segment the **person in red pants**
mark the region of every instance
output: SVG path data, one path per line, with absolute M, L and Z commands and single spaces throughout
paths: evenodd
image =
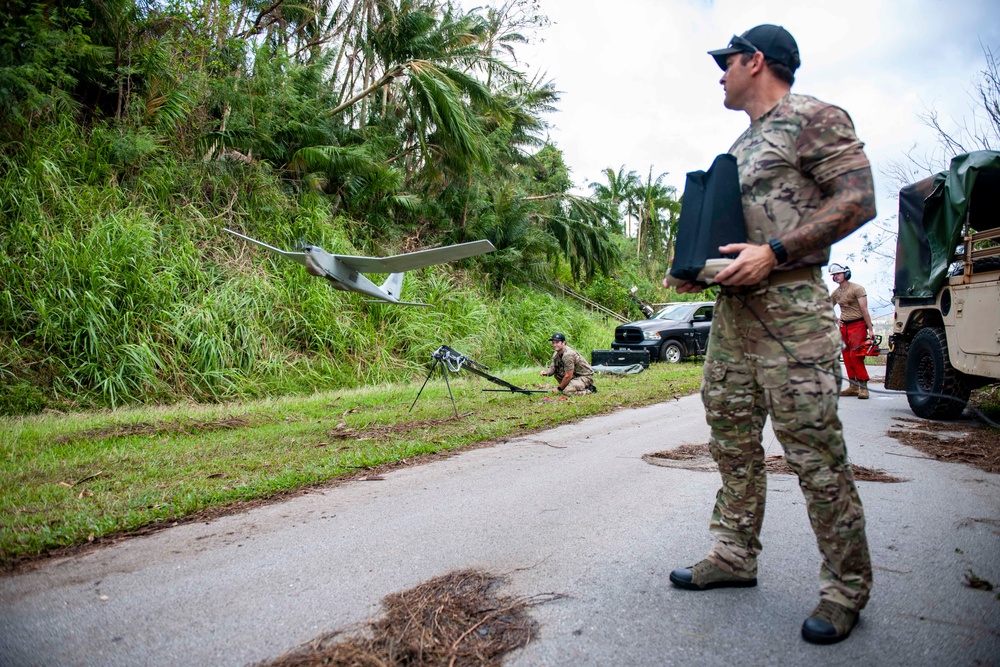
M 842 392 L 840 396 L 856 396 L 860 399 L 869 399 L 869 393 L 867 385 L 869 378 L 861 348 L 865 342 L 873 337 L 874 333 L 870 316 L 867 306 L 867 297 L 865 289 L 859 284 L 850 282 L 851 272 L 848 267 L 834 263 L 829 265 L 829 271 L 833 280 L 838 286 L 831 295 L 832 303 L 840 308 L 839 327 L 844 346 L 843 357 L 850 386 Z

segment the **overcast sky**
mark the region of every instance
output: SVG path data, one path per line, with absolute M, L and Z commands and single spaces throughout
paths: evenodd
M 762 23 L 782 24 L 797 39 L 802 61 L 793 90 L 843 107 L 852 117 L 874 168 L 880 219 L 889 219 L 896 214 L 898 186 L 880 172 L 888 162 L 902 159 L 909 148 L 930 149 L 935 142 L 931 131 L 917 118 L 920 112 L 935 109 L 947 127 L 972 114 L 974 86 L 985 63 L 983 48 L 1000 49 L 1000 2 L 989 0 L 844 0 L 824 3 L 763 0 L 539 0 L 552 25 L 538 34 L 543 41 L 517 50 L 529 73 L 543 72 L 562 94 L 558 113 L 550 115 L 551 139 L 562 149 L 576 185 L 583 188 L 591 181 L 603 181 L 602 168 L 624 166 L 645 176 L 652 165 L 654 176 L 669 171 L 664 181 L 682 191 L 687 171 L 707 169 L 715 155 L 726 151 L 750 121 L 744 113 L 726 110 L 722 105 L 721 71 L 706 51 L 726 46 L 731 36 Z M 867 288 L 871 305 L 891 302 L 892 266 L 850 260 L 855 279 Z M 835 246 L 831 262 L 848 262 L 847 253 L 859 250 L 858 232 Z

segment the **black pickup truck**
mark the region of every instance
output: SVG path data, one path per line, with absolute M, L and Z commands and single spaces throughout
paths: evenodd
M 705 354 L 714 308 L 714 302 L 679 302 L 668 304 L 649 319 L 621 325 L 616 328 L 612 350 L 648 350 L 651 360 L 660 360 L 672 363 L 678 363 L 686 357 Z

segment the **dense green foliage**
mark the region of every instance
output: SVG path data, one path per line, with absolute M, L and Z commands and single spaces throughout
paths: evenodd
M 624 282 L 640 283 L 651 301 L 670 249 L 678 201 L 653 175 L 627 192 L 630 203 L 571 195 L 573 185 L 559 149 L 544 142 L 545 116 L 559 99 L 553 83 L 531 79 L 516 67 L 513 49 L 546 22 L 530 0 L 466 12 L 435 0 L 333 0 L 308 6 L 285 2 L 108 0 L 46 3 L 15 0 L 0 11 L 0 346 L 0 413 L 31 413 L 47 407 L 116 405 L 135 401 L 216 400 L 382 382 L 420 372 L 435 347 L 444 342 L 473 356 L 515 365 L 540 362 L 549 354 L 544 340 L 553 329 L 564 330 L 580 349 L 607 347 L 611 327 L 527 286 L 541 282 L 568 282 L 583 291 L 595 285 L 623 312 L 631 308 Z M 288 249 L 306 240 L 331 252 L 377 255 L 487 237 L 498 251 L 454 265 L 408 276 L 404 298 L 432 303 L 433 311 L 373 306 L 254 252 L 221 231 L 225 226 Z M 639 220 L 635 238 L 623 234 L 629 216 Z

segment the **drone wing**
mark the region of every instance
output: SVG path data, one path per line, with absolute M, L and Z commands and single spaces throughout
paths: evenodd
M 399 273 L 466 258 L 493 251 L 495 248 L 489 240 L 480 240 L 466 243 L 447 246 L 382 258 L 338 255 L 332 255 L 338 260 L 360 273 Z M 287 255 L 292 253 L 281 253 Z
M 284 251 L 249 237 L 224 227 L 224 231 L 259 246 L 269 250 L 290 260 L 306 266 L 305 253 L 299 252 L 290 252 Z

